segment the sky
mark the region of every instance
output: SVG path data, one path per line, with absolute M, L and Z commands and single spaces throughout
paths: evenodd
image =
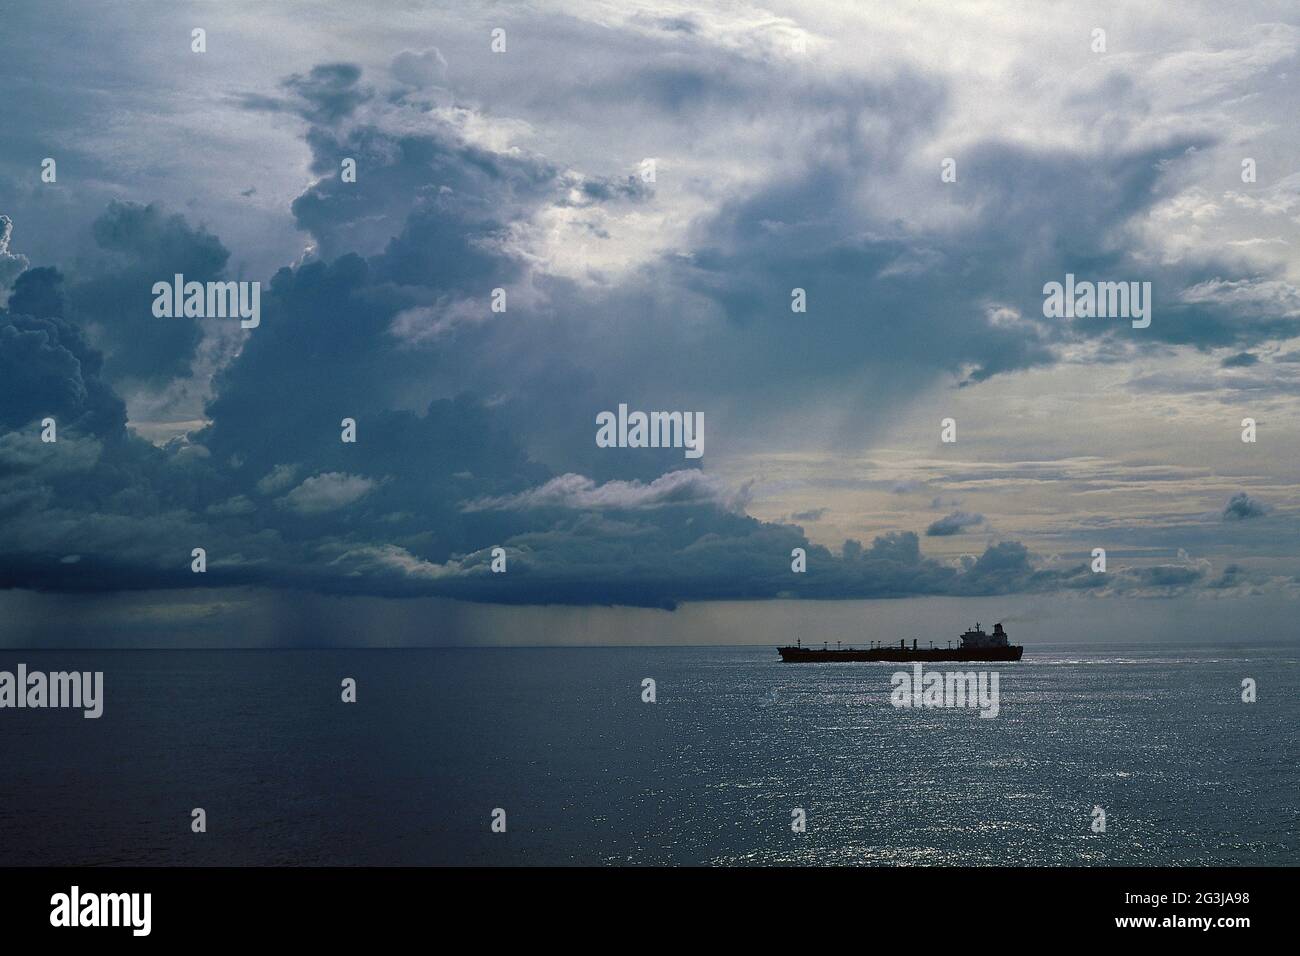
M 1177 637 L 1199 622 L 1229 634 L 1295 639 L 1300 519 L 1300 181 L 1299 12 L 1293 3 L 818 2 L 770 3 L 61 2 L 0 6 L 0 643 L 308 644 L 763 641 L 806 633 L 887 639 L 912 626 L 955 635 L 974 617 L 1023 621 L 1031 632 Z M 703 416 L 703 455 L 676 448 L 600 447 L 596 417 L 620 407 Z M 155 315 L 153 285 L 185 281 L 259 283 L 261 320 Z M 1150 284 L 1150 321 L 1048 315 L 1045 284 L 1078 280 Z

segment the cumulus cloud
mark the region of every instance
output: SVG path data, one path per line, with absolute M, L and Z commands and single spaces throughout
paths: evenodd
M 28 257 L 10 251 L 10 247 L 13 230 L 12 220 L 6 215 L 0 215 L 0 296 L 11 285 L 12 281 L 28 267 Z
M 104 358 L 105 376 L 119 386 L 131 381 L 160 385 L 188 377 L 203 338 L 203 320 L 181 316 L 161 320 L 152 314 L 153 284 L 182 273 L 186 281 L 205 282 L 223 278 L 230 251 L 205 228 L 192 226 L 183 215 L 165 210 L 160 205 L 113 200 L 92 225 L 96 257 L 76 275 L 68 279 L 52 271 L 42 293 L 50 313 L 72 319 L 92 334 Z
M 17 429 L 49 416 L 66 430 L 78 430 L 94 435 L 119 437 L 125 425 L 125 407 L 101 376 L 103 359 L 87 342 L 80 328 L 56 316 L 39 317 L 0 311 L 0 428 Z

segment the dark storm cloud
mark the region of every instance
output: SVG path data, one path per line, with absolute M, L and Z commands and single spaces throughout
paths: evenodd
M 391 134 L 365 124 L 343 134 L 317 126 L 307 133 L 319 182 L 294 202 L 294 213 L 326 260 L 351 250 L 371 257 L 377 275 L 400 286 L 436 288 L 441 296 L 412 305 L 403 320 L 412 347 L 429 346 L 432 361 L 445 365 L 456 390 L 492 391 L 515 427 L 532 433 L 530 449 L 554 468 L 594 476 L 650 479 L 672 465 L 665 455 L 643 468 L 593 449 L 587 423 L 596 412 L 628 399 L 706 410 L 725 400 L 729 427 L 744 431 L 788 411 L 792 393 L 808 400 L 833 395 L 846 432 L 867 436 L 859 421 L 882 403 L 956 376 L 968 386 L 1016 370 L 1053 364 L 1063 346 L 1084 335 L 1130 341 L 1136 333 L 1118 321 L 1068 323 L 1043 319 L 1041 286 L 1068 271 L 1104 277 L 1144 277 L 1151 270 L 1114 239 L 1161 198 L 1160 176 L 1209 140 L 1182 135 L 1143 149 L 1117 149 L 1098 156 L 995 143 L 977 144 L 962 155 L 961 227 L 935 232 L 885 222 L 863 225 L 858 193 L 877 167 L 885 173 L 926 142 L 945 112 L 947 91 L 933 80 L 904 72 L 887 83 L 852 82 L 851 88 L 806 78 L 781 95 L 815 105 L 821 126 L 808 144 L 808 162 L 728 201 L 697 223 L 689 248 L 648 263 L 619 283 L 580 288 L 525 261 L 510 241 L 516 230 L 546 210 L 573 205 L 572 174 L 521 150 L 502 155 L 469 143 L 430 116 L 431 132 Z M 1143 342 L 1163 338 L 1209 344 L 1228 333 L 1246 343 L 1275 333 L 1274 324 L 1243 322 L 1229 304 L 1209 297 L 1192 304 L 1177 301 L 1176 289 L 1206 276 L 1157 274 L 1158 319 Z M 770 86 L 753 61 L 739 57 L 710 64 L 686 84 L 699 93 L 663 110 L 687 110 L 730 97 L 728 79 L 740 74 L 743 102 L 761 99 Z M 589 202 L 645 201 L 646 187 L 637 177 L 588 176 L 575 189 Z M 489 290 L 521 282 L 537 295 L 510 319 L 483 321 Z M 788 309 L 792 287 L 806 289 L 810 312 L 796 322 Z M 346 185 L 336 173 L 343 156 L 358 158 L 359 182 Z M 1014 322 L 994 315 L 994 308 L 1018 310 Z M 596 241 L 609 232 L 592 223 Z
M 484 278 L 492 272 L 494 240 L 508 224 L 525 217 L 559 188 L 556 168 L 534 156 L 497 154 L 460 140 L 451 130 L 434 125 L 433 133 L 393 135 L 365 125 L 342 136 L 315 126 L 308 133 L 313 172 L 324 177 L 295 200 L 291 209 L 301 228 L 313 234 L 319 256 L 329 259 L 348 251 L 370 254 L 381 251 L 390 241 L 397 243 L 387 261 L 397 278 L 425 284 Z M 344 183 L 338 174 L 343 158 L 355 158 L 359 171 L 356 183 Z
M 125 407 L 101 378 L 102 358 L 86 342 L 80 328 L 50 313 L 43 317 L 0 311 L 0 424 L 7 433 L 49 416 L 62 428 L 102 437 L 117 437 L 124 433 Z M 10 300 L 14 308 L 25 303 L 29 289 L 20 279 L 18 293 Z
M 929 233 L 883 222 L 864 230 L 855 197 L 863 181 L 923 143 L 945 106 L 944 89 L 922 78 L 812 88 L 812 101 L 831 121 L 804 164 L 727 201 L 696 224 L 688 247 L 642 264 L 620 281 L 587 286 L 548 271 L 517 239 L 549 211 L 595 212 L 604 204 L 648 202 L 653 192 L 614 170 L 577 174 L 524 151 L 493 152 L 433 116 L 393 133 L 370 121 L 339 130 L 371 98 L 356 67 L 334 63 L 288 79 L 286 99 L 244 100 L 249 107 L 290 110 L 306 119 L 314 182 L 291 205 L 296 222 L 314 241 L 314 255 L 276 273 L 264 289 L 261 324 L 215 380 L 208 427 L 159 449 L 129 435 L 114 380 L 172 380 L 188 371 L 201 331 L 193 320 L 152 318 L 149 288 L 177 271 L 198 282 L 223 276 L 229 254 L 217 237 L 158 207 L 114 202 L 92 229 L 100 259 L 63 282 L 54 270 L 30 270 L 18 279 L 0 330 L 5 375 L 0 464 L 0 560 L 7 584 L 73 589 L 192 587 L 191 548 L 208 550 L 208 586 L 256 583 L 350 594 L 435 595 L 504 603 L 621 603 L 659 607 L 705 598 L 969 596 L 1104 585 L 1079 570 L 1039 569 L 1024 544 L 1003 540 L 955 565 L 924 556 L 913 531 L 846 543 L 839 557 L 789 526 L 744 515 L 744 496 L 714 485 L 676 450 L 630 453 L 596 448 L 594 414 L 628 400 L 638 407 L 712 410 L 724 401 L 756 423 L 809 393 L 849 393 L 856 413 L 954 374 L 969 382 L 1055 361 L 1055 347 L 1077 333 L 1041 320 L 1041 282 L 1071 271 L 1126 272 L 1133 262 L 1113 237 L 1154 199 L 1160 164 L 1184 153 L 1186 140 L 1100 157 L 988 144 L 969 153 L 978 212 L 953 233 Z M 753 92 L 716 65 L 669 61 L 643 73 L 640 96 L 669 111 L 752 101 Z M 1183 587 L 1201 578 L 1200 569 L 1172 566 L 1115 575 L 1126 587 Z M 1209 299 L 1185 310 L 1208 341 L 1228 316 Z M 67 422 L 66 439 L 42 446 L 34 424 L 45 413 Z M 954 534 L 979 518 L 958 513 L 933 524 L 926 534 Z M 808 290 L 809 314 L 791 318 L 790 289 Z M 357 183 L 343 183 L 337 173 L 343 157 L 358 160 Z M 488 300 L 498 286 L 511 294 L 509 310 L 494 314 Z M 989 318 L 994 303 L 1020 309 L 1016 322 Z M 508 573 L 491 573 L 491 548 L 506 550 Z M 339 441 L 343 418 L 356 420 L 357 443 Z M 807 573 L 791 571 L 793 549 L 807 551 Z M 105 355 L 85 344 L 92 331 Z
M 1268 513 L 1268 507 L 1244 492 L 1238 492 L 1229 499 L 1222 512 L 1222 517 L 1226 520 L 1234 520 L 1238 521 L 1261 517 Z
M 190 548 L 207 549 L 209 586 L 260 584 L 393 596 L 430 594 L 501 603 L 617 603 L 661 607 L 704 597 L 883 596 L 948 593 L 1000 593 L 1024 575 L 1023 562 L 1006 563 L 991 551 L 965 572 L 921 556 L 915 535 L 885 536 L 847 562 L 810 543 L 797 528 L 763 523 L 734 511 L 736 501 L 712 501 L 698 472 L 680 471 L 671 486 L 598 485 L 583 479 L 556 484 L 512 442 L 488 409 L 470 398 L 431 401 L 419 414 L 386 409 L 393 397 L 373 389 L 377 380 L 402 373 L 400 349 L 385 357 L 384 324 L 394 309 L 360 258 L 347 255 L 333 264 L 315 263 L 276 276 L 266 301 L 266 322 L 221 380 L 212 426 L 189 441 L 157 449 L 125 433 L 121 405 L 94 375 L 100 359 L 64 320 L 5 315 L 3 356 L 14 361 L 14 395 L 4 394 L 8 433 L 0 444 L 3 572 L 11 586 L 74 590 L 192 587 Z M 60 417 L 65 431 L 56 445 L 40 444 L 33 419 L 48 410 Z M 359 441 L 354 446 L 338 441 L 338 421 L 349 412 L 358 419 Z M 509 573 L 491 574 L 489 547 L 506 549 Z M 800 576 L 789 570 L 794 547 L 808 551 L 810 571 Z M 497 499 L 466 505 L 487 491 Z M 372 373 L 350 385 L 359 368 Z
M 8 309 L 12 315 L 27 315 L 35 317 L 62 317 L 64 313 L 63 276 L 55 267 L 36 267 L 28 270 L 19 276 L 15 282 L 9 298 Z
M 469 579 L 455 584 L 454 595 L 510 603 L 619 603 L 670 608 L 683 601 L 712 599 L 817 598 L 873 598 L 944 594 L 997 594 L 1018 590 L 1028 576 L 1020 564 L 1008 566 L 982 555 L 974 569 L 965 572 L 920 554 L 914 533 L 884 536 L 849 560 L 835 557 L 825 548 L 809 543 L 797 528 L 763 523 L 743 515 L 725 514 L 709 508 L 683 507 L 657 513 L 652 523 L 630 514 L 589 514 L 556 523 L 545 531 L 512 538 L 508 547 L 517 549 L 525 573 L 507 587 L 503 576 Z M 806 550 L 808 569 L 803 573 L 791 572 L 791 551 L 797 547 Z
M 106 377 L 114 382 L 129 379 L 160 384 L 187 375 L 203 335 L 199 319 L 180 316 L 161 320 L 152 315 L 153 284 L 160 281 L 171 283 L 175 274 L 182 274 L 186 281 L 206 282 L 224 277 L 229 252 L 216 237 L 202 228 L 194 228 L 181 214 L 169 213 L 156 205 L 113 201 L 91 227 L 98 255 L 65 282 L 61 294 L 48 287 L 45 308 L 55 309 L 93 333 L 105 356 Z

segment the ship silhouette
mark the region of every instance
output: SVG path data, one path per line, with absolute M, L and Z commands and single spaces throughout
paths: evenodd
M 822 649 L 802 647 L 801 640 L 794 646 L 779 647 L 778 651 L 783 662 L 846 662 L 881 661 L 895 662 L 934 661 L 1019 661 L 1023 653 L 1023 646 L 1011 645 L 1001 623 L 996 624 L 992 633 L 985 633 L 977 622 L 975 627 L 960 634 L 960 646 L 936 647 L 920 648 L 914 638 L 909 649 L 905 640 L 900 640 L 898 645 L 874 644 L 868 648 L 841 647 L 839 641 L 834 649 L 825 644 Z

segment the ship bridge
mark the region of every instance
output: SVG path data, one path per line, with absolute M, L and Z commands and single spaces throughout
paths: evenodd
M 1001 623 L 995 624 L 992 634 L 985 633 L 977 621 L 973 629 L 966 630 L 960 637 L 963 647 L 977 648 L 982 647 L 1005 647 L 1010 643 Z

